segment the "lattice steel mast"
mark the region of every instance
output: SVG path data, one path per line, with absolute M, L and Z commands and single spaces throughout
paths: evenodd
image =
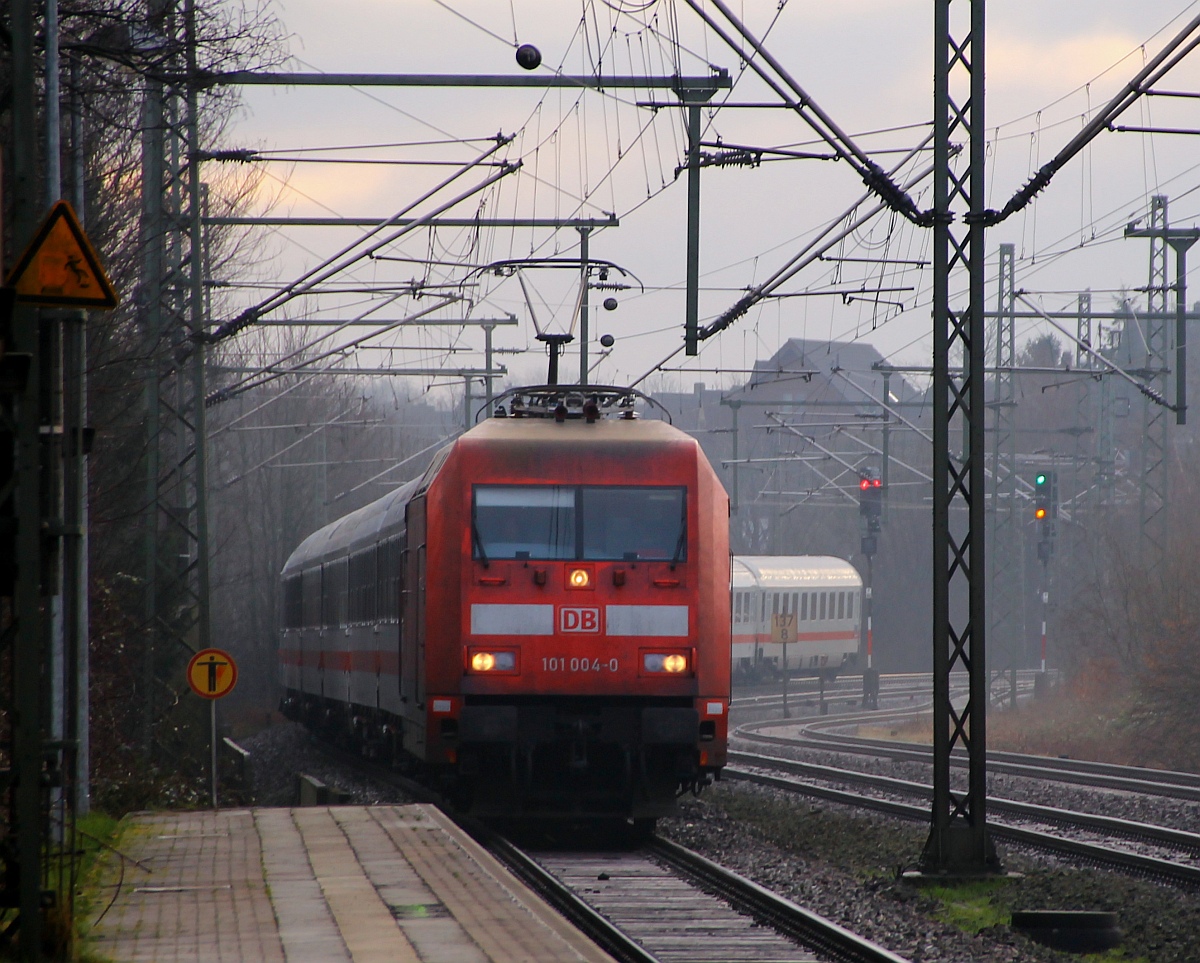
M 138 299 L 145 350 L 145 432 L 144 607 L 145 627 L 141 683 L 143 751 L 150 753 L 159 707 L 156 700 L 157 681 L 184 652 L 207 647 L 207 574 L 208 546 L 204 492 L 203 389 L 202 362 L 195 356 L 182 365 L 176 361 L 203 323 L 201 196 L 198 168 L 199 108 L 197 97 L 185 80 L 194 73 L 197 42 L 192 0 L 154 0 L 149 9 L 154 35 L 147 41 L 163 52 L 162 66 L 170 69 L 147 76 L 143 110 L 142 276 Z
M 933 539 L 934 580 L 933 595 L 933 683 L 934 797 L 931 831 L 920 863 L 926 873 L 991 872 L 1000 867 L 986 824 L 986 714 L 988 682 L 985 658 L 985 616 L 984 519 L 985 506 L 984 285 L 985 154 L 984 123 L 984 0 L 935 0 L 934 72 L 933 411 L 934 418 Z M 966 749 L 969 759 L 966 791 L 951 790 L 950 755 L 955 748 Z M 959 668 L 969 673 L 966 703 L 956 707 L 949 694 L 949 674 Z M 968 289 L 968 305 L 960 311 L 950 307 L 950 286 Z M 965 143 L 957 171 L 952 165 L 951 144 Z M 960 446 L 957 455 L 951 448 L 952 431 Z

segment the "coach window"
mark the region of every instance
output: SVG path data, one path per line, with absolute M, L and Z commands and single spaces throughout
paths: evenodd
M 324 564 L 321 621 L 321 625 L 328 628 L 344 625 L 346 621 L 347 563 L 345 558 Z
M 854 618 L 855 593 L 850 591 L 847 595 L 847 602 L 846 617 L 850 619 Z
M 819 592 L 819 602 L 820 620 L 826 620 L 826 597 L 828 593 L 824 592 Z
M 475 486 L 474 494 L 472 542 L 474 559 L 570 559 L 575 557 L 576 525 L 575 489 L 558 486 Z
M 299 628 L 303 626 L 303 599 L 302 576 L 297 574 L 287 577 L 284 581 L 284 599 L 283 628 Z
M 799 620 L 806 620 L 809 618 L 808 593 L 801 593 L 800 599 L 801 603 L 799 613 Z
M 321 626 L 322 574 L 321 566 L 317 565 L 304 571 L 302 577 L 303 583 L 302 618 L 302 625 L 307 628 L 315 628 Z
M 376 581 L 377 615 L 380 620 L 389 621 L 397 618 L 399 580 L 403 577 L 399 569 L 399 543 L 395 538 L 378 544 L 376 548 Z
M 837 617 L 841 619 L 845 618 L 845 592 L 837 592 L 838 604 L 838 613 Z

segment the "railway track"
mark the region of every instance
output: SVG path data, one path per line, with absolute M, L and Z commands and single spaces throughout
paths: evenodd
M 1129 820 L 999 798 L 988 797 L 989 826 L 994 837 L 1045 852 L 1051 852 L 1087 863 L 1190 888 L 1200 887 L 1200 834 Z M 733 752 L 724 776 L 811 797 L 877 811 L 920 822 L 928 822 L 931 786 L 886 776 L 744 752 Z M 835 785 L 862 785 L 869 793 L 852 792 Z M 901 802 L 896 797 L 920 798 L 926 805 Z
M 839 707 L 859 707 L 862 702 L 862 677 L 858 675 L 839 675 L 836 680 L 825 684 L 823 692 L 816 679 L 806 677 L 791 680 L 788 687 L 787 702 L 789 709 L 804 710 L 823 705 L 826 712 Z M 927 672 L 881 676 L 878 699 L 881 709 L 872 710 L 869 717 L 881 725 L 896 713 L 928 711 L 932 685 L 931 677 Z M 739 686 L 730 704 L 731 711 L 737 711 L 743 718 L 781 711 L 785 702 L 780 682 L 755 686 Z M 1010 683 L 1006 676 L 995 678 L 992 687 L 993 703 L 1006 704 L 1011 697 Z M 1023 669 L 1018 675 L 1018 698 L 1028 698 L 1033 692 L 1036 672 Z M 966 696 L 968 681 L 965 672 L 952 675 L 950 692 L 952 698 Z M 886 703 L 904 703 L 908 706 L 886 708 Z M 755 721 L 772 721 L 755 717 Z
M 497 837 L 484 842 L 510 869 L 618 960 L 640 963 L 688 963 L 703 959 L 719 959 L 725 963 L 806 963 L 823 959 L 851 963 L 904 963 L 902 958 L 773 893 L 687 849 L 660 838 L 635 851 L 570 852 L 558 851 L 524 852 L 507 839 Z
M 988 752 L 988 771 L 1023 777 L 1200 802 L 1200 775 L 1009 752 Z M 924 745 L 861 737 L 829 730 L 864 723 L 878 726 L 893 721 L 904 721 L 923 711 L 918 708 L 899 714 L 859 713 L 802 723 L 784 720 L 750 723 L 737 727 L 736 736 L 758 743 L 792 747 L 817 748 L 829 751 L 932 764 L 932 748 Z M 951 767 L 964 768 L 968 765 L 966 752 L 953 752 L 950 761 Z M 796 728 L 798 734 L 786 736 L 774 735 L 762 730 L 781 727 Z
M 616 846 L 586 851 L 561 848 L 527 849 L 499 831 L 446 810 L 449 816 L 538 894 L 620 963 L 694 963 L 698 960 L 720 960 L 724 963 L 906 963 L 905 959 L 675 843 L 656 836 L 637 849 Z M 323 745 L 322 750 L 340 762 L 401 789 L 419 799 L 442 806 L 444 801 L 427 787 L 355 755 Z

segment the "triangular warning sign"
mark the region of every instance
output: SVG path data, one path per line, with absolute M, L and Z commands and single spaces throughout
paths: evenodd
M 61 200 L 54 204 L 48 216 L 8 277 L 6 285 L 15 288 L 17 302 L 66 307 L 115 308 L 118 299 L 72 209 L 68 202 Z

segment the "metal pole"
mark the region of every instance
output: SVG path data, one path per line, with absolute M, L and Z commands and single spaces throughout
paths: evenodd
M 210 648 L 210 590 L 207 485 L 207 461 L 205 344 L 200 339 L 193 354 L 193 374 L 192 413 L 194 429 L 197 575 L 197 648 Z M 191 153 L 188 159 L 190 223 L 190 324 L 193 335 L 205 333 L 203 236 L 204 192 L 200 177 L 200 132 L 197 86 L 189 82 L 187 92 L 188 132 Z M 197 46 L 195 1 L 187 0 L 185 7 L 187 63 L 189 78 L 197 73 Z M 214 806 L 216 805 L 215 774 L 214 768 Z
M 76 817 L 84 816 L 90 811 L 89 645 L 88 566 L 88 469 L 82 435 L 87 421 L 86 312 L 69 312 L 64 335 L 64 376 L 71 395 L 66 418 L 75 431 L 67 434 L 71 443 L 67 451 L 64 487 L 68 536 L 64 544 L 67 655 L 73 692 L 68 692 L 69 736 L 75 741 L 74 806 Z M 75 57 L 70 60 L 71 82 L 71 191 L 73 205 L 81 225 L 86 225 L 82 107 L 79 96 L 79 61 Z
M 1189 238 L 1171 238 L 1169 242 L 1176 252 L 1176 422 L 1180 426 L 1186 423 L 1187 389 L 1186 283 L 1187 271 L 1187 251 L 1197 241 L 1195 237 Z
M 949 420 L 946 414 L 949 383 L 949 341 L 948 336 L 950 248 L 949 173 L 949 75 L 945 47 L 950 28 L 950 0 L 935 0 L 934 145 L 935 159 L 934 206 L 939 215 L 932 249 L 933 291 L 933 398 L 933 468 L 932 513 L 934 578 L 933 585 L 933 649 L 932 668 L 933 725 L 932 742 L 934 760 L 932 826 L 927 849 L 935 849 L 930 865 L 942 863 L 941 840 L 950 825 L 949 736 L 949 583 L 944 570 L 949 553 L 949 512 L 946 471 L 949 454 Z
M 866 653 L 868 670 L 873 670 L 873 555 L 867 555 L 867 568 L 868 574 L 864 594 L 866 630 Z
M 1048 601 L 1049 592 L 1048 587 L 1049 578 L 1048 573 L 1048 560 L 1043 560 L 1043 573 L 1041 599 L 1042 604 L 1041 635 L 1040 670 L 1043 675 L 1046 671 L 1047 641 Z
M 591 228 L 582 225 L 579 229 L 581 242 L 580 253 L 581 273 L 580 282 L 581 286 L 580 305 L 580 368 L 579 385 L 588 385 L 589 304 L 589 239 Z
M 882 412 L 884 419 L 883 424 L 881 446 L 881 469 L 880 476 L 882 483 L 882 520 L 885 525 L 889 520 L 889 507 L 890 499 L 889 492 L 890 470 L 890 430 L 891 418 L 885 406 Z M 887 406 L 890 402 L 890 372 L 883 372 L 883 405 Z
M 214 810 L 219 808 L 218 787 L 217 727 L 217 699 L 210 699 L 210 762 L 211 784 L 211 802 Z
M 685 322 L 685 351 L 688 356 L 698 355 L 698 296 L 700 212 L 700 170 L 699 165 L 700 143 L 700 104 L 692 103 L 687 106 L 688 126 L 688 158 L 687 162 L 688 176 L 688 207 Z
M 740 402 L 736 401 L 730 401 L 729 406 L 731 410 L 732 430 L 732 446 L 731 459 L 733 463 L 732 482 L 730 497 L 730 514 L 737 514 L 739 507 L 739 424 L 738 417 Z
M 61 197 L 61 122 L 58 0 L 46 0 L 45 49 L 45 61 L 44 66 L 45 88 L 46 171 L 44 183 L 47 209 Z
M 64 745 L 68 712 L 66 700 L 68 692 L 73 691 L 74 663 L 68 659 L 69 614 L 73 607 L 68 605 L 67 598 L 74 591 L 63 543 L 73 539 L 71 531 L 64 531 L 65 539 L 58 543 L 53 564 L 56 585 L 43 589 L 49 595 L 48 706 L 47 733 L 50 739 Z M 46 0 L 45 13 L 44 98 L 44 125 L 46 141 L 45 205 L 48 210 L 62 195 L 61 157 L 62 153 L 58 0 Z M 70 389 L 66 383 L 64 329 L 70 322 L 63 310 L 42 313 L 42 333 L 48 352 L 49 396 L 51 400 L 48 424 L 63 426 Z M 43 452 L 46 458 L 44 483 L 49 487 L 51 513 L 65 521 L 71 509 L 64 503 L 69 439 L 65 433 L 58 436 L 60 449 L 57 453 Z M 60 811 L 49 827 L 50 835 L 60 841 L 68 824 L 72 790 L 56 787 L 51 790 L 51 809 Z M 73 752 L 68 748 L 62 752 L 60 771 L 74 775 Z M 52 432 L 46 442 L 46 448 L 54 447 L 54 436 Z
M 155 652 L 161 628 L 159 617 L 159 532 L 160 502 L 159 481 L 161 448 L 160 357 L 163 322 L 165 239 L 165 220 L 163 215 L 165 150 L 164 87 L 161 81 L 147 75 L 141 122 L 141 220 L 139 245 L 143 254 L 137 298 L 144 346 L 144 495 L 145 513 L 143 534 L 144 638 L 140 679 L 141 748 L 148 760 L 152 750 L 152 728 L 156 698 L 155 675 Z M 165 14 L 166 0 L 151 0 L 148 11 L 151 22 L 157 24 Z
M 21 961 L 41 960 L 42 923 L 40 893 L 44 831 L 41 808 L 42 732 L 42 632 L 40 574 L 42 568 L 40 466 L 40 344 L 37 312 L 18 305 L 13 318 L 13 348 L 32 357 L 24 390 L 15 397 L 16 423 L 14 462 L 17 568 L 13 603 L 14 629 L 11 690 L 17 712 L 8 716 L 12 739 L 11 760 L 16 785 L 11 790 L 10 830 L 16 837 L 5 856 L 6 881 L 15 880 L 18 891 L 5 894 L 16 903 L 19 916 L 18 951 Z M 11 186 L 14 206 L 13 241 L 17 252 L 33 239 L 39 197 L 35 108 L 34 15 L 31 0 L 13 0 L 11 10 L 12 90 L 11 112 L 13 175 Z
M 492 369 L 493 363 L 493 346 L 492 337 L 495 324 L 485 322 L 482 326 L 485 334 L 485 366 L 486 372 L 485 379 L 485 412 L 487 417 L 491 417 L 494 394 Z
M 790 718 L 789 699 L 788 685 L 789 677 L 787 651 L 787 641 L 782 642 L 783 662 L 782 698 L 783 706 L 783 718 Z

